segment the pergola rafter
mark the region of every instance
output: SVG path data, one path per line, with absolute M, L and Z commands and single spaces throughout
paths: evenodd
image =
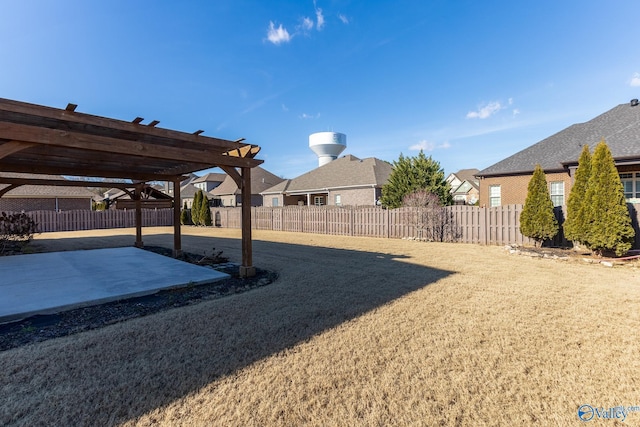
M 203 136 L 201 130 L 191 133 L 158 128 L 159 121 L 155 120 L 144 126 L 141 116 L 129 122 L 75 112 L 77 105 L 69 104 L 64 110 L 0 98 L 0 172 L 4 172 L 126 179 L 133 180 L 132 184 L 110 183 L 113 187 L 134 189 L 134 196 L 139 195 L 147 181 L 166 181 L 174 183 L 174 251 L 176 255 L 181 251 L 179 214 L 180 210 L 179 185 L 184 174 L 219 166 L 236 181 L 243 194 L 242 215 L 242 259 L 241 275 L 253 275 L 251 252 L 250 196 L 251 169 L 263 162 L 254 158 L 260 150 L 260 146 L 243 143 L 243 139 L 233 141 Z M 14 186 L 29 184 L 38 185 L 66 185 L 87 186 L 88 181 L 68 181 L 41 179 L 0 178 L 0 182 Z M 136 245 L 142 245 L 139 202 L 137 208 Z

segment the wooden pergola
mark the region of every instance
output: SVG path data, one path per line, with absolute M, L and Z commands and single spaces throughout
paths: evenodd
M 155 120 L 143 125 L 144 118 L 137 117 L 130 122 L 75 112 L 77 105 L 69 103 L 64 110 L 0 98 L 0 172 L 11 172 L 71 176 L 88 178 L 84 180 L 0 178 L 0 183 L 9 185 L 0 192 L 0 197 L 11 189 L 24 185 L 95 186 L 97 182 L 87 179 L 93 177 L 131 180 L 131 183 L 107 183 L 114 188 L 131 189 L 136 205 L 136 246 L 142 247 L 141 193 L 150 181 L 173 182 L 174 236 L 174 256 L 181 254 L 180 207 L 180 182 L 190 173 L 218 166 L 234 179 L 242 193 L 242 263 L 239 274 L 244 277 L 253 275 L 251 229 L 251 169 L 264 162 L 254 158 L 260 150 L 259 146 L 243 143 L 244 139 L 233 141 L 204 136 L 202 130 L 190 133 L 158 128 L 159 121 Z

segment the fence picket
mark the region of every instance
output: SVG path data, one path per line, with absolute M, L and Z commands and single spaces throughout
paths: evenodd
M 386 210 L 379 207 L 337 207 L 329 206 L 315 207 L 289 206 L 285 207 L 252 207 L 252 225 L 253 229 L 358 236 L 397 238 L 412 238 L 423 231 L 412 222 L 411 208 L 405 208 Z M 519 217 L 524 205 L 509 205 L 491 208 L 470 206 L 449 206 L 444 209 L 452 220 L 457 236 L 454 241 L 476 244 L 495 245 L 515 244 L 524 245 L 533 244 L 533 240 L 521 234 L 519 228 Z M 131 210 L 83 211 L 35 211 L 26 213 L 38 224 L 39 232 L 71 231 L 95 229 L 135 227 L 135 210 Z M 215 220 L 215 225 L 224 228 L 241 228 L 241 208 L 212 208 L 212 216 Z M 173 226 L 173 209 L 142 209 L 142 226 Z M 635 248 L 640 247 L 640 204 L 628 205 L 636 232 Z M 554 240 L 555 245 L 568 244 L 561 235 Z M 558 215 L 563 216 L 559 210 Z

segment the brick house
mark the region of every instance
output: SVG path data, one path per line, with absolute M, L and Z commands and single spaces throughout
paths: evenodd
M 85 187 L 38 185 L 23 185 L 15 188 L 0 197 L 0 211 L 11 212 L 50 210 L 55 211 L 82 210 L 90 210 L 92 206 L 92 198 L 97 195 Z M 16 173 L 2 172 L 0 176 L 7 178 L 33 178 L 63 180 L 63 177 L 55 175 L 36 175 L 21 173 Z M 6 188 L 8 184 L 0 184 L 0 190 Z
M 191 182 L 197 189 L 201 189 L 203 192 L 207 193 L 211 191 L 216 188 L 223 183 L 227 176 L 225 173 L 208 173 L 206 174 L 191 181 Z
M 263 199 L 260 193 L 265 190 L 285 180 L 258 166 L 252 169 L 251 174 L 251 206 L 263 206 Z M 241 192 L 234 180 L 228 174 L 224 181 L 210 192 L 208 196 L 213 196 L 215 206 L 232 207 L 241 206 Z
M 475 175 L 480 171 L 477 169 L 463 169 L 458 172 L 449 174 L 446 179 L 450 186 L 451 190 L 450 190 L 455 204 L 463 204 L 474 205 L 479 199 L 479 182 Z
M 284 181 L 277 185 L 262 192 L 265 206 L 271 207 L 293 205 L 326 205 L 341 206 L 350 205 L 371 206 L 376 205 L 381 193 L 382 186 L 387 182 L 393 166 L 387 162 L 374 158 L 360 159 L 352 155 L 347 155 L 321 166 L 296 178 Z
M 498 206 L 512 204 L 524 204 L 527 194 L 528 184 L 536 164 L 540 164 L 546 175 L 551 197 L 555 206 L 565 205 L 570 192 L 582 147 L 587 143 L 592 151 L 599 142 L 604 139 L 610 149 L 621 177 L 627 200 L 633 203 L 640 202 L 640 107 L 636 98 L 629 103 L 619 105 L 591 120 L 584 123 L 575 124 L 497 163 L 475 174 L 480 179 L 480 206 Z

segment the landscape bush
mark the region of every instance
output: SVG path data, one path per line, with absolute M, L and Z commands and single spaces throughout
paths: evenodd
M 575 179 L 567 203 L 567 218 L 563 225 L 564 236 L 569 240 L 578 243 L 584 243 L 586 239 L 585 209 L 584 202 L 591 170 L 591 156 L 589 146 L 585 144 L 580 157 L 575 175 Z
M 207 226 L 212 226 L 212 221 L 211 210 L 209 204 L 209 200 L 207 196 L 203 194 L 199 218 L 200 218 L 200 225 Z
M 402 206 L 404 197 L 414 192 L 424 190 L 437 196 L 441 205 L 450 205 L 452 201 L 449 184 L 445 178 L 444 172 L 439 163 L 430 156 L 428 158 L 421 150 L 416 157 L 404 157 L 401 153 L 398 160 L 393 162 L 393 168 L 387 183 L 382 187 L 382 195 L 380 201 L 383 206 L 390 209 L 394 209 Z
M 37 232 L 37 225 L 33 219 L 23 212 L 19 213 L 8 214 L 5 212 L 0 213 L 0 255 L 9 250 L 13 250 L 23 246 L 30 242 Z
M 607 145 L 603 139 L 596 147 L 591 162 L 591 169 L 583 204 L 582 210 L 584 217 L 584 225 L 585 243 L 590 249 L 601 255 L 612 251 L 618 256 L 622 256 L 631 249 L 635 234 L 626 201 L 622 184 L 612 155 Z
M 416 233 L 415 238 L 421 240 L 443 242 L 450 242 L 457 241 L 461 234 L 456 226 L 452 212 L 448 211 L 441 203 L 440 198 L 435 194 L 424 189 L 407 194 L 403 197 L 402 207 L 408 208 L 404 213 L 406 223 L 413 226 Z
M 186 201 L 185 200 L 180 216 L 180 221 L 182 225 L 190 225 L 192 224 L 191 217 L 189 210 L 188 210 Z
M 553 238 L 559 232 L 559 227 L 554 212 L 554 207 L 550 197 L 545 174 L 540 165 L 537 164 L 528 186 L 528 191 L 523 210 L 520 215 L 520 230 L 522 234 L 535 240 L 537 244 Z

